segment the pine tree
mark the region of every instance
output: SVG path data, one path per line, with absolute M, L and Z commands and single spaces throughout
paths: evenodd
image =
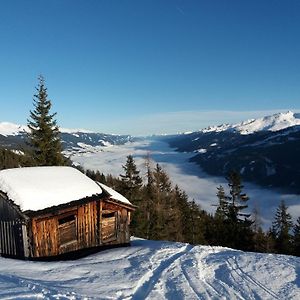
M 291 236 L 290 231 L 292 227 L 291 215 L 287 212 L 288 207 L 286 206 L 284 201 L 282 200 L 278 208 L 277 209 L 274 221 L 272 224 L 272 232 L 275 238 L 275 248 L 278 253 L 286 254 L 290 254 L 291 252 Z
M 219 204 L 215 216 L 215 230 L 216 240 L 220 245 L 246 250 L 251 250 L 251 248 L 253 233 L 250 227 L 251 227 L 252 222 L 249 218 L 251 215 L 242 211 L 248 207 L 247 202 L 249 198 L 246 194 L 242 192 L 243 187 L 239 173 L 231 171 L 226 178 L 228 182 L 229 190 L 229 195 L 226 195 L 222 186 L 218 188 L 217 196 L 219 200 Z
M 215 215 L 216 218 L 220 220 L 225 220 L 227 215 L 228 215 L 228 198 L 225 193 L 223 186 L 219 185 L 221 186 L 217 187 L 217 194 L 216 194 L 219 201 L 217 209 Z
M 298 217 L 298 218 L 295 225 L 294 224 L 293 233 L 293 254 L 297 256 L 300 256 L 300 217 Z
M 239 173 L 235 171 L 231 171 L 227 177 L 226 177 L 230 191 L 230 196 L 226 198 L 230 200 L 230 202 L 228 206 L 228 217 L 231 221 L 236 222 L 247 221 L 250 216 L 250 214 L 244 213 L 241 212 L 248 207 L 247 202 L 250 198 L 244 193 L 242 193 L 243 186 L 241 182 L 241 178 Z M 249 227 L 251 224 L 250 222 Z
M 142 180 L 139 174 L 141 172 L 138 170 L 132 155 L 128 155 L 127 158 L 126 163 L 123 167 L 125 173 L 120 175 L 121 179 L 118 191 L 126 197 L 133 204 L 137 206 L 137 208 L 133 214 L 130 226 L 132 231 L 133 235 L 140 237 L 144 237 L 143 226 L 143 206 L 141 194 Z
M 120 175 L 122 183 L 122 188 L 124 196 L 128 198 L 133 204 L 138 205 L 136 197 L 138 192 L 142 185 L 142 179 L 139 174 L 141 172 L 138 170 L 132 155 L 128 155 L 127 158 L 126 164 L 122 166 L 125 172 L 126 173 Z
M 37 88 L 37 94 L 34 95 L 34 110 L 30 112 L 30 119 L 28 119 L 28 126 L 30 130 L 28 134 L 28 143 L 32 150 L 32 154 L 36 165 L 43 166 L 60 165 L 64 165 L 65 161 L 62 151 L 61 141 L 57 124 L 57 122 L 54 118 L 56 113 L 51 114 L 50 111 L 52 106 L 51 102 L 48 98 L 47 89 L 42 75 L 38 77 L 39 82 Z

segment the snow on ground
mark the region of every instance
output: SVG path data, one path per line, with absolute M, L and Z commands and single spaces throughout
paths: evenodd
M 22 261 L 4 258 L 0 258 L 0 299 L 125 299 L 139 300 L 144 299 L 186 299 L 190 300 L 195 299 L 300 299 L 300 258 L 290 256 L 267 254 L 249 253 L 221 247 L 199 246 L 192 246 L 188 244 L 143 240 L 134 238 L 130 247 L 106 250 L 81 259 L 69 261 L 45 262 Z
M 212 204 L 217 204 L 216 191 L 216 187 L 222 184 L 225 188 L 227 184 L 224 178 L 210 176 L 203 172 L 196 164 L 187 161 L 195 153 L 180 153 L 169 147 L 167 143 L 157 140 L 149 139 L 123 145 L 119 145 L 108 147 L 101 147 L 101 151 L 93 153 L 76 153 L 71 156 L 72 160 L 86 168 L 97 170 L 106 174 L 112 174 L 116 176 L 123 174 L 122 165 L 125 164 L 127 155 L 132 154 L 142 175 L 146 175 L 145 164 L 145 158 L 148 154 L 154 162 L 160 163 L 170 176 L 173 182 L 179 185 L 180 188 L 186 191 L 190 199 L 193 199 L 202 206 L 202 208 L 212 213 L 216 209 Z M 285 194 L 279 191 L 262 188 L 256 185 L 248 183 L 244 183 L 245 187 L 245 191 L 250 197 L 249 205 L 250 211 L 255 207 L 259 210 L 262 217 L 263 225 L 266 229 L 270 226 L 276 210 L 281 200 L 285 200 L 288 206 L 294 207 L 289 211 L 295 219 L 299 216 L 300 209 L 299 196 L 291 194 Z

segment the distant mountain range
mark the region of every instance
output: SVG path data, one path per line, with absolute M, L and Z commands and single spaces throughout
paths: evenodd
M 289 111 L 257 119 L 253 119 L 237 124 L 224 124 L 217 126 L 209 127 L 199 131 L 177 135 L 161 136 L 161 140 L 165 141 L 179 152 L 190 152 L 195 154 L 190 160 L 201 166 L 204 171 L 211 175 L 226 176 L 230 170 L 236 170 L 241 173 L 243 180 L 251 181 L 264 186 L 283 188 L 293 192 L 300 193 L 300 115 Z M 80 129 L 61 129 L 61 135 L 64 151 L 67 156 L 77 153 L 99 152 L 105 147 L 116 145 L 121 145 L 138 139 L 129 135 L 116 135 L 92 132 Z M 27 127 L 10 123 L 4 122 L 0 124 L 0 146 L 10 149 L 21 150 L 25 145 Z
M 99 151 L 99 147 L 115 145 L 121 145 L 134 139 L 131 135 L 115 135 L 111 134 L 97 133 L 82 129 L 65 129 L 60 129 L 63 148 L 66 154 L 69 155 L 75 152 L 82 152 Z M 13 149 L 18 150 L 25 146 L 26 134 L 28 130 L 27 126 L 19 125 L 11 123 L 6 122 L 2 122 L 0 125 L 0 146 L 9 149 Z
M 204 171 L 212 175 L 217 175 L 226 176 L 230 170 L 236 170 L 240 172 L 244 180 L 251 181 L 262 185 L 283 188 L 287 189 L 300 194 L 300 115 L 289 111 L 288 112 L 276 114 L 262 118 L 249 120 L 238 124 L 231 125 L 227 124 L 211 127 L 195 132 L 165 137 L 164 138 L 171 146 L 182 152 L 194 152 L 195 156 L 191 160 L 201 166 Z

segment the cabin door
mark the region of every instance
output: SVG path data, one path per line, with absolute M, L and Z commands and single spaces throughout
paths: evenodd
M 102 213 L 101 239 L 103 243 L 109 242 L 117 239 L 117 226 L 118 212 L 116 211 L 107 210 L 103 210 Z

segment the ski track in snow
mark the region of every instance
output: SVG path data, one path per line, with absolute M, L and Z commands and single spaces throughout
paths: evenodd
M 154 269 L 147 272 L 141 279 L 138 285 L 137 289 L 134 293 L 131 298 L 133 300 L 146 299 L 155 286 L 158 281 L 159 281 L 163 271 L 167 270 L 170 266 L 172 264 L 182 256 L 187 254 L 193 247 L 194 246 L 188 245 L 185 246 L 178 250 L 178 252 L 172 255 L 168 258 L 164 260 L 161 260 L 158 266 Z
M 198 246 L 192 246 L 188 244 L 144 240 L 134 238 L 130 247 L 106 250 L 77 260 L 52 262 L 34 262 L 0 258 L 0 299 L 67 299 L 71 300 L 84 299 L 125 299 L 129 300 L 150 299 L 167 299 L 174 300 L 185 299 L 189 300 L 198 299 L 206 300 L 211 299 L 237 299 L 241 300 L 272 299 L 300 299 L 300 258 L 290 256 L 269 254 L 249 253 L 222 247 Z

